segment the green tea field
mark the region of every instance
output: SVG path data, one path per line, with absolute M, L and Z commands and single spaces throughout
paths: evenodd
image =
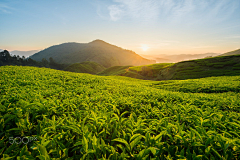
M 216 76 L 214 77 L 221 76 L 236 76 L 240 75 L 240 54 L 236 55 L 222 56 L 207 58 L 193 60 L 183 61 L 176 63 L 158 63 L 149 65 L 137 66 L 117 66 L 108 68 L 101 72 L 97 75 L 109 76 L 107 75 L 119 75 L 134 78 L 148 80 L 176 80 L 193 79 L 209 77 Z
M 30 159 L 50 160 L 65 159 L 71 160 L 82 159 L 96 160 L 100 159 L 121 160 L 125 159 L 148 160 L 180 159 L 195 160 L 235 160 L 240 159 L 240 76 L 223 76 L 184 80 L 153 81 L 136 79 L 122 76 L 100 76 L 83 73 L 75 73 L 44 68 L 16 66 L 0 66 L 0 158 L 4 160 L 13 159 L 21 160 Z

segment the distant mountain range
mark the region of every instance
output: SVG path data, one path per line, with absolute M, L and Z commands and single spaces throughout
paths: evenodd
M 28 57 L 38 52 L 39 52 L 39 50 L 35 50 L 25 51 L 13 50 L 15 51 L 10 51 L 10 54 L 15 55 L 23 56 Z
M 150 58 L 154 60 L 156 60 L 157 63 L 173 63 L 182 61 L 198 59 L 209 57 L 214 57 L 220 55 L 219 53 L 205 53 L 203 54 L 183 54 L 169 55 L 165 54 L 153 55 L 140 55 L 143 56 L 145 58 Z
M 52 46 L 41 51 L 29 57 L 33 59 L 33 60 L 40 61 L 44 58 L 48 60 L 51 56 L 56 62 L 60 63 L 69 64 L 80 63 L 86 61 L 90 61 L 98 63 L 103 66 L 107 68 L 109 67 L 116 66 L 132 65 L 134 66 L 152 64 L 157 62 L 155 61 L 146 59 L 140 56 L 134 52 L 129 50 L 123 49 L 114 45 L 112 45 L 101 40 L 96 40 L 89 43 L 65 43 L 58 45 Z
M 232 51 L 219 55 L 220 56 L 225 56 L 236 55 L 240 54 L 240 49 L 239 49 Z
M 164 54 L 154 55 L 141 55 L 142 57 L 151 59 L 156 60 L 157 63 L 174 63 L 189 60 L 199 59 L 211 57 L 221 56 L 225 56 L 236 55 L 240 54 L 240 49 L 239 49 L 237 50 L 236 50 L 224 53 L 223 54 L 219 53 L 211 53 L 195 54 L 184 54 L 168 55 Z
M 22 57 L 22 56 L 26 56 L 24 57 L 26 58 L 40 51 L 41 50 L 33 50 L 23 51 L 17 50 L 9 51 L 8 49 L 8 52 L 12 55 L 16 55 L 17 56 L 18 55 Z M 0 52 L 4 51 L 6 49 L 0 49 Z
M 33 50 L 25 51 L 13 50 L 15 51 L 10 51 L 8 52 L 12 55 L 18 55 L 22 57 L 23 56 L 27 57 L 26 58 L 40 51 L 38 50 Z M 2 49 L 0 49 L 0 52 L 4 50 Z

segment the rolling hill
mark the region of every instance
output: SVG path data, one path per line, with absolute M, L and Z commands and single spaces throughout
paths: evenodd
M 150 80 L 170 80 L 191 79 L 207 77 L 218 76 L 229 76 L 240 75 L 240 55 L 235 55 L 231 56 L 224 56 L 208 58 L 195 60 L 186 61 L 175 63 L 159 63 L 150 65 L 140 66 L 131 67 L 122 69 L 122 71 L 116 72 L 115 75 L 125 76 L 135 78 Z M 106 72 L 109 70 L 104 70 L 102 75 L 114 75 Z M 122 74 L 117 74 L 120 73 Z
M 51 56 L 56 62 L 61 63 L 67 64 L 80 63 L 86 61 L 92 61 L 100 64 L 107 68 L 109 67 L 116 66 L 134 65 L 133 66 L 152 64 L 156 62 L 155 61 L 146 59 L 140 56 L 134 52 L 129 50 L 126 50 L 116 46 L 112 45 L 101 40 L 96 40 L 89 43 L 65 43 L 58 45 L 52 46 L 37 53 L 29 57 L 33 59 L 33 60 L 40 61 L 44 58 L 48 60 Z
M 173 65 L 170 63 L 159 63 L 155 64 L 139 66 L 116 66 L 108 68 L 105 70 L 97 74 L 100 75 L 105 76 L 116 75 L 125 76 L 133 78 L 142 79 L 152 79 L 156 78 L 158 74 L 160 69 L 164 68 L 170 65 Z
M 114 75 L 119 75 L 124 74 L 129 67 L 132 67 L 130 66 L 114 66 L 109 68 L 108 68 L 103 71 L 98 73 L 98 75 L 102 75 L 104 76 L 107 75 L 105 76 Z
M 102 71 L 106 69 L 106 68 L 99 64 L 95 62 L 89 62 L 87 61 L 85 62 L 72 64 L 65 68 L 64 70 L 67 71 L 75 72 L 80 73 L 86 73 L 95 74 Z
M 232 51 L 219 55 L 220 56 L 225 56 L 236 55 L 240 54 L 240 49 Z
M 211 160 L 234 160 L 239 159 L 240 151 L 240 128 L 239 114 L 240 110 L 240 100 L 239 96 L 240 90 L 240 76 L 233 76 L 211 77 L 199 79 L 159 81 L 145 81 L 128 77 L 110 76 L 99 76 L 82 73 L 75 73 L 45 68 L 18 66 L 0 66 L 0 73 L 0 115 L 1 119 L 0 124 L 0 155 L 4 160 L 17 159 L 38 159 L 51 160 L 64 159 L 68 160 L 83 159 L 107 159 L 111 160 L 124 159 L 138 160 L 149 159 L 162 160 L 166 159 Z
M 224 56 L 209 58 L 194 60 L 180 62 L 173 65 L 164 69 L 160 70 L 159 74 L 156 78 L 156 80 L 163 80 L 176 79 L 174 80 L 183 79 L 191 79 L 207 77 L 218 76 L 229 76 L 240 75 L 240 55 L 235 55 L 233 56 Z

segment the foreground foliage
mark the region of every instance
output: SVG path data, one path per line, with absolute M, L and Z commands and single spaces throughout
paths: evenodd
M 88 159 L 189 159 L 240 159 L 240 95 L 239 91 L 240 85 L 240 76 L 224 77 L 216 77 L 192 80 L 166 81 L 146 81 L 116 76 L 98 76 L 59 71 L 51 69 L 30 67 L 2 66 L 0 70 L 0 141 L 0 155 L 2 159 Z M 11 137 L 35 137 L 36 139 L 28 143 L 10 143 Z

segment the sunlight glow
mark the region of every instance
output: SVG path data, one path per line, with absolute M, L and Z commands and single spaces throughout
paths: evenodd
M 149 46 L 145 44 L 143 44 L 142 43 L 141 48 L 143 51 L 147 51 L 149 48 Z

